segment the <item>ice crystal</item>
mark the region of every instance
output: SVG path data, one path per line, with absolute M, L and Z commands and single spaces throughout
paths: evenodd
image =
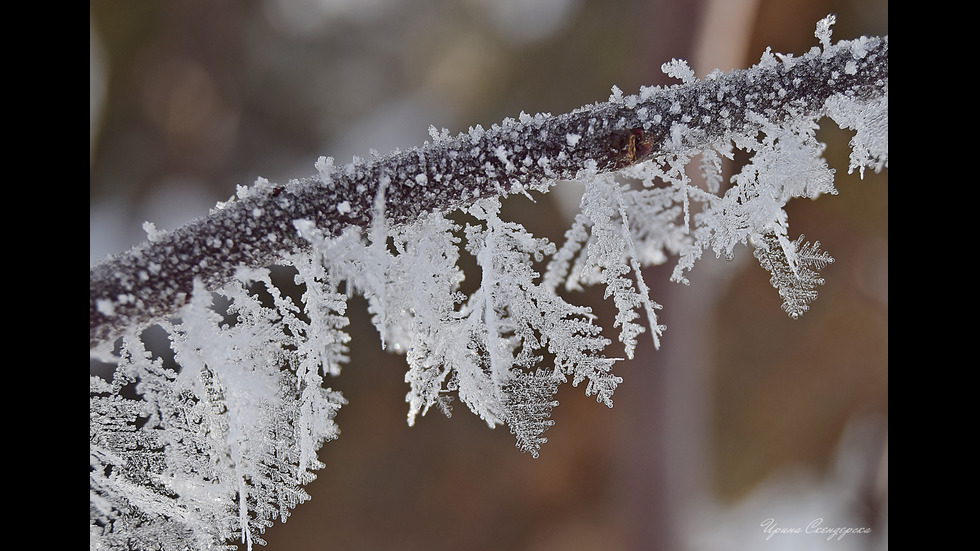
M 216 308 L 211 294 L 198 285 L 179 325 L 169 326 L 172 349 L 180 371 L 165 367 L 162 359 L 147 351 L 138 334 L 124 337 L 114 377 L 108 382 L 92 376 L 90 439 L 93 536 L 102 548 L 224 549 L 223 542 L 237 539 L 248 546 L 265 543 L 260 536 L 276 517 L 285 520 L 294 506 L 310 498 L 302 487 L 315 478 L 312 472 L 324 466 L 315 456 L 321 444 L 340 434 L 332 419 L 344 400 L 338 393 L 323 388 L 317 367 L 341 361 L 344 340 L 339 330 L 347 322 L 335 314 L 309 324 L 297 317 L 297 307 L 280 295 L 264 270 L 244 272 L 219 295 L 230 305 L 225 313 Z M 245 287 L 256 282 L 272 293 L 275 307 L 266 307 Z M 136 394 L 132 399 L 120 395 L 121 388 L 130 386 Z
M 824 280 L 819 276 L 818 271 L 835 261 L 830 255 L 819 250 L 819 242 L 804 243 L 802 234 L 794 241 L 786 244 L 774 235 L 770 234 L 763 237 L 753 253 L 762 267 L 771 273 L 770 283 L 778 290 L 779 296 L 783 299 L 782 308 L 791 318 L 797 319 L 809 309 L 809 303 L 817 298 L 816 286 L 824 284 Z

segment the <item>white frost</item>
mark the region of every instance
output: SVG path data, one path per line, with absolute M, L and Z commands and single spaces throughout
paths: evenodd
M 623 99 L 623 93 L 621 89 L 617 86 L 613 85 L 611 88 L 611 94 L 608 100 L 611 103 L 622 103 Z
M 97 299 L 96 302 L 96 309 L 101 313 L 107 316 L 113 316 L 115 313 L 114 303 L 108 299 Z
M 665 63 L 661 66 L 662 71 L 668 76 L 681 80 L 683 83 L 688 84 L 696 81 L 695 73 L 688 64 L 686 60 L 671 59 L 673 61 Z
M 821 43 L 825 51 L 830 48 L 831 43 L 832 29 L 833 26 L 836 22 L 836 17 L 834 14 L 830 14 L 818 22 L 816 28 L 814 35 Z
M 159 230 L 153 222 L 145 221 L 142 225 L 143 230 L 146 232 L 149 241 L 157 241 L 165 237 L 168 233 L 164 230 Z

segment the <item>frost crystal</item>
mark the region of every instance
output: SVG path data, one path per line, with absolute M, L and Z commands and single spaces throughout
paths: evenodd
M 573 226 L 566 234 L 566 243 L 550 265 L 545 277 L 547 284 L 554 288 L 564 279 L 567 288 L 579 288 L 581 284 L 589 285 L 601 282 L 606 287 L 605 298 L 612 296 L 618 311 L 614 326 L 620 328 L 619 340 L 624 344 L 627 357 L 632 358 L 637 343 L 636 336 L 644 331 L 644 327 L 633 321 L 640 316 L 635 310 L 642 306 L 646 310 L 655 345 L 659 348 L 659 336 L 663 327 L 657 324 L 654 310 L 660 308 L 650 297 L 639 268 L 638 258 L 626 211 L 626 195 L 632 195 L 611 177 L 598 176 L 586 182 L 586 191 L 582 201 L 582 213 L 577 216 Z M 570 262 L 575 257 L 579 258 L 570 274 Z M 626 276 L 632 272 L 637 286 Z M 584 244 L 585 254 L 579 254 Z
M 774 235 L 766 235 L 753 253 L 759 261 L 761 266 L 772 274 L 770 282 L 778 291 L 783 300 L 782 308 L 792 319 L 797 319 L 809 309 L 809 303 L 817 298 L 816 286 L 824 284 L 824 280 L 816 272 L 834 261 L 830 255 L 819 250 L 819 242 L 803 243 L 803 234 L 794 242 L 784 243 Z
M 167 232 L 162 230 L 157 229 L 156 225 L 153 222 L 145 221 L 142 226 L 147 235 L 147 239 L 150 241 L 157 241 L 165 237 Z
M 839 96 L 829 99 L 827 103 L 828 114 L 841 128 L 854 129 L 856 132 L 850 143 L 851 149 L 848 172 L 852 173 L 856 167 L 863 179 L 865 169 L 869 168 L 877 173 L 888 166 L 888 97 L 886 95 L 876 101 L 865 102 Z
M 111 382 L 93 376 L 90 403 L 90 476 L 92 500 L 92 533 L 106 548 L 235 549 L 222 543 L 236 538 L 250 546 L 265 543 L 260 536 L 276 517 L 286 520 L 292 508 L 310 497 L 301 487 L 316 477 L 311 472 L 324 466 L 315 456 L 320 446 L 340 433 L 332 419 L 344 400 L 338 393 L 323 389 L 318 366 L 343 361 L 346 337 L 340 330 L 347 321 L 336 313 L 306 322 L 297 317 L 298 309 L 273 286 L 266 271 L 252 271 L 225 287 L 220 295 L 228 304 L 226 314 L 219 313 L 210 294 L 198 286 L 179 326 L 163 325 L 169 330 L 174 358 L 181 366 L 177 373 L 145 348 L 138 334 L 124 337 L 118 357 L 119 364 Z M 265 307 L 246 287 L 256 282 L 270 292 L 275 307 Z M 135 382 L 136 398 L 124 398 L 120 389 Z M 341 309 L 346 300 L 332 302 Z
M 821 43 L 825 50 L 829 48 L 831 44 L 832 28 L 836 21 L 836 15 L 830 14 L 818 22 L 814 35 Z
M 696 81 L 695 73 L 693 71 L 685 60 L 680 60 L 674 59 L 670 62 L 662 64 L 662 71 L 669 76 L 680 80 L 684 83 L 691 83 Z

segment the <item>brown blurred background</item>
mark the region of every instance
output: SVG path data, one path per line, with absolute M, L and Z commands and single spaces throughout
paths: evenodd
M 816 240 L 838 260 L 822 272 L 827 280 L 810 312 L 796 322 L 779 310 L 780 299 L 747 248 L 732 263 L 707 259 L 694 268 L 690 288 L 668 282 L 670 264 L 645 273 L 668 329 L 659 352 L 643 338 L 635 360 L 616 365 L 624 380 L 608 410 L 578 388 L 564 387 L 539 460 L 519 452 L 506 428 L 490 429 L 459 404 L 450 420 L 435 412 L 407 428 L 403 358 L 382 352 L 361 300 L 351 306 L 351 364 L 330 384 L 350 401 L 337 416 L 343 435 L 319 452 L 327 466 L 307 489 L 313 498 L 264 534 L 272 550 L 592 550 L 887 549 L 887 174 L 847 175 L 848 133 L 826 120 L 821 132 L 840 195 L 790 203 L 790 233 Z M 94 0 L 90 2 L 92 58 L 90 224 L 92 260 L 123 250 L 143 239 L 144 219 L 166 230 L 185 223 L 261 176 L 277 182 L 312 175 L 318 155 L 334 156 L 338 163 L 427 141 L 429 124 L 455 133 L 527 112 L 561 113 L 608 97 L 611 85 L 635 94 L 641 85 L 668 84 L 659 66 L 672 58 L 688 59 L 698 75 L 748 66 L 765 50 L 801 54 L 816 44 L 815 22 L 835 12 L 834 40 L 887 34 L 887 0 L 259 0 L 167 1 Z M 577 198 L 553 192 L 532 207 L 522 198 L 507 204 L 509 216 L 560 243 Z M 760 523 L 771 517 L 781 526 L 802 526 L 819 517 L 829 526 L 871 527 L 873 533 L 831 542 L 795 534 L 764 540 Z M 574 298 L 594 305 L 608 325 L 613 316 L 598 291 Z

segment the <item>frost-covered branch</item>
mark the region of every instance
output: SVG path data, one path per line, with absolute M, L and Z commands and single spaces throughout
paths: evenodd
M 347 400 L 323 384 L 348 361 L 347 303 L 352 294 L 363 295 L 384 347 L 405 354 L 409 426 L 434 406 L 448 414 L 453 395 L 490 426 L 507 425 L 521 450 L 538 456 L 560 384 L 569 382 L 608 407 L 622 379 L 611 371 L 617 361 L 591 307 L 568 303 L 557 289 L 602 284 L 618 312 L 613 324 L 626 357 L 632 358 L 639 334 L 649 329 L 656 347 L 663 329 L 640 268 L 678 257 L 672 280 L 680 282 L 706 250 L 729 258 L 737 245 L 750 246 L 793 319 L 806 312 L 823 280 L 818 271 L 834 260 L 818 244 L 790 238 L 787 201 L 835 193 L 834 172 L 822 157 L 824 146 L 816 138 L 817 121 L 825 116 L 854 131 L 849 170 L 887 167 L 887 38 L 867 38 L 830 45 L 830 16 L 816 26 L 821 45 L 799 58 L 767 51 L 753 68 L 696 80 L 686 63 L 674 60 L 663 69 L 683 83 L 624 96 L 617 88 L 610 99 L 560 116 L 523 114 L 486 130 L 477 127 L 455 137 L 431 128 L 431 143 L 342 166 L 321 157 L 315 176 L 281 185 L 261 180 L 203 218 L 168 234 L 149 228 L 150 241 L 91 268 L 91 355 L 116 366 L 110 378 L 90 377 L 91 536 L 94 548 L 231 549 L 230 540 L 261 544 L 264 530 L 310 496 L 302 489 L 322 466 L 316 451 L 340 432 L 333 418 Z M 560 246 L 500 216 L 501 196 L 545 192 L 563 178 L 586 183 L 580 210 Z M 146 343 L 142 331 L 152 324 L 166 332 L 176 370 Z M 470 254 L 481 274 L 475 292 L 463 293 L 461 255 Z M 298 300 L 273 283 L 269 265 L 292 268 Z M 734 159 L 736 148 L 750 157 L 726 183 L 722 175 L 722 158 Z M 469 215 L 466 224 L 448 216 L 457 209 Z M 689 172 L 699 170 L 703 183 L 695 183 Z
M 828 31 L 821 39 L 824 44 L 801 56 L 765 54 L 757 66 L 724 74 L 718 71 L 698 81 L 681 61 L 664 66 L 685 82 L 681 85 L 643 88 L 638 95 L 625 96 L 616 88 L 609 101 L 585 106 L 563 115 L 521 115 L 488 129 L 477 127 L 452 138 L 447 131 L 430 130 L 433 140 L 421 146 L 339 166 L 329 158 L 320 158 L 316 175 L 282 185 L 261 181 L 251 188 L 240 187 L 236 199 L 220 205 L 208 215 L 170 233 L 152 235 L 150 240 L 90 268 L 90 346 L 120 337 L 125 328 L 167 318 L 188 302 L 196 277 L 208 288 L 217 288 L 230 281 L 240 267 L 265 267 L 310 246 L 297 232 L 294 220 L 311 220 L 326 236 L 339 236 L 347 227 L 369 228 L 376 198 L 383 187 L 387 222 L 396 225 L 414 221 L 423 213 L 464 208 L 480 198 L 545 190 L 559 180 L 576 178 L 581 171 L 608 172 L 619 170 L 652 156 L 667 158 L 678 152 L 700 149 L 733 135 L 750 135 L 753 128 L 777 125 L 792 117 L 816 117 L 843 102 L 868 102 L 888 96 L 888 38 L 864 38 L 830 44 Z

